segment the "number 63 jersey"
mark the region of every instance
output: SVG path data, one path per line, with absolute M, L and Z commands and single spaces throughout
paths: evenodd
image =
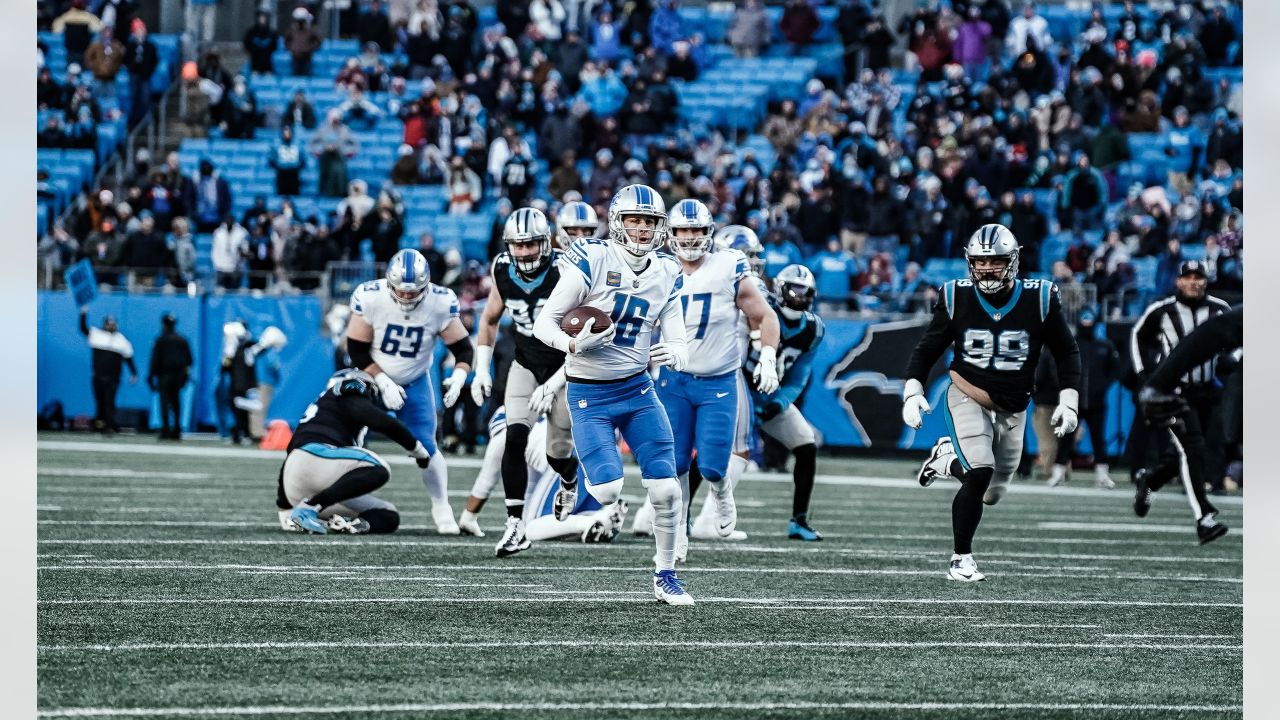
M 350 305 L 352 313 L 361 317 L 373 327 L 373 335 L 371 353 L 373 359 L 390 378 L 403 387 L 421 378 L 433 365 L 436 336 L 459 314 L 459 304 L 453 291 L 430 283 L 418 305 L 407 309 L 393 299 L 384 279 L 363 283 L 353 292 Z
M 943 285 L 929 327 L 913 352 L 905 376 L 925 383 L 931 368 L 949 346 L 955 350 L 949 369 L 973 385 L 987 392 L 999 409 L 1008 412 L 1019 412 L 1026 409 L 1034 388 L 1034 374 L 1042 347 L 1048 347 L 1057 362 L 1060 387 L 1078 388 L 1080 372 L 1078 348 L 1062 310 L 1058 289 L 1050 281 L 1016 280 L 1008 292 L 994 296 L 982 295 L 969 279 L 949 281 Z

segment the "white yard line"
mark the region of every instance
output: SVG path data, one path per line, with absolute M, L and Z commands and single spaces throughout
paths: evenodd
M 985 623 L 972 626 L 978 628 L 1018 628 L 1037 629 L 1041 628 L 1048 629 L 1077 628 L 1086 629 L 1098 628 L 1102 626 L 1095 624 L 1033 624 L 1011 623 Z
M 1066 522 L 1053 521 L 1037 523 L 1037 527 L 1042 530 L 1077 531 L 1123 533 L 1174 533 L 1190 535 L 1193 530 L 1191 524 L 1171 525 L 1148 524 L 1142 523 L 1108 523 Z M 1238 535 L 1243 535 L 1243 528 L 1232 525 L 1229 532 Z
M 112 444 L 104 442 L 43 440 L 38 442 L 37 449 L 77 452 L 219 458 L 235 457 L 279 462 L 284 457 L 282 452 L 230 447 L 183 447 L 136 444 Z M 848 486 L 907 488 L 917 487 L 916 481 L 909 478 L 893 478 L 837 475 L 818 475 L 814 480 L 819 484 Z M 1033 483 L 1023 483 L 1014 487 L 1013 492 L 1020 495 L 1050 495 L 1060 497 L 1117 498 L 1124 496 L 1124 492 L 1078 488 L 1050 488 Z M 791 475 L 750 472 L 743 475 L 744 480 L 791 485 Z M 447 461 L 451 467 L 478 469 L 483 465 L 480 458 L 450 456 Z M 410 466 L 414 462 L 411 458 L 388 454 L 384 458 L 389 464 Z M 1222 505 L 1242 505 L 1242 497 L 1215 497 L 1215 503 Z M 1156 495 L 1154 499 L 1163 503 L 1166 496 Z M 628 475 L 634 474 L 636 468 L 628 466 Z
M 1195 639 L 1199 640 L 1208 639 L 1214 640 L 1227 639 L 1239 639 L 1240 635 L 1200 634 L 1103 634 L 1102 637 L 1115 638 L 1158 639 Z
M 191 650 L 248 650 L 358 648 L 383 649 L 470 649 L 493 648 L 647 648 L 682 649 L 866 648 L 883 649 L 944 648 L 989 649 L 1109 649 L 1172 650 L 1176 649 L 1217 650 L 1241 650 L 1243 645 L 1235 644 L 1206 645 L 1198 644 L 1137 643 L 1119 645 L 1108 642 L 1084 643 L 1079 642 L 981 641 L 814 641 L 780 640 L 741 641 L 731 640 L 690 640 L 670 641 L 591 639 L 587 640 L 493 641 L 421 641 L 361 642 L 355 647 L 348 641 L 311 641 L 236 643 L 159 643 L 72 645 L 38 645 L 39 652 L 113 652 Z
M 86 468 L 47 466 L 37 466 L 37 476 L 96 478 L 123 478 L 133 480 L 153 479 L 172 480 L 207 480 L 215 476 L 208 473 L 197 473 L 170 471 L 145 471 L 111 468 Z

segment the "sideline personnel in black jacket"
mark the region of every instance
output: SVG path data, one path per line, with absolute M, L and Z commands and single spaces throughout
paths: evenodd
M 148 375 L 148 386 L 158 393 L 162 427 L 158 438 L 181 440 L 180 395 L 189 378 L 190 368 L 193 362 L 188 340 L 176 331 L 176 318 L 167 312 L 162 318 L 162 332 L 155 340 L 151 354 Z

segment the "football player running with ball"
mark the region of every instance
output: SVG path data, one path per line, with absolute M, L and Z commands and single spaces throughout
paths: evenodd
M 437 416 L 431 374 L 436 336 L 443 340 L 456 361 L 452 374 L 443 383 L 445 406 L 452 406 L 460 395 L 474 355 L 468 332 L 459 319 L 459 304 L 452 290 L 431 284 L 425 256 L 415 250 L 407 249 L 397 252 L 388 263 L 386 278 L 362 284 L 353 294 L 346 335 L 348 351 L 354 366 L 374 376 L 383 405 L 398 416 L 430 453 L 430 462 L 422 469 L 422 478 L 432 502 L 432 515 L 439 534 L 456 535 L 460 530 L 447 499 L 447 466 L 443 455 L 438 451 L 435 438 Z
M 682 500 L 676 474 L 673 433 L 648 371 L 650 362 L 682 371 L 688 361 L 680 294 L 682 283 L 681 269 L 676 259 L 654 253 L 667 240 L 667 217 L 662 199 L 651 187 L 636 184 L 623 187 L 612 199 L 608 213 L 608 240 L 581 238 L 565 251 L 560 261 L 561 279 L 533 325 L 536 337 L 569 356 L 566 362 L 567 398 L 572 419 L 572 433 L 587 491 L 605 507 L 617 502 L 623 485 L 622 459 L 614 437 L 619 430 L 639 462 L 643 485 L 655 509 L 654 532 L 657 548 L 653 588 L 656 600 L 677 606 L 694 604 L 674 570 L 676 531 Z M 572 337 L 561 327 L 566 315 L 581 308 L 589 315 L 607 314 L 611 322 L 599 333 L 594 315 L 580 324 Z M 663 341 L 654 344 L 653 335 L 660 322 Z M 583 312 L 576 312 L 568 320 L 580 320 Z
M 687 547 L 687 524 L 690 496 L 688 481 L 695 450 L 699 474 L 708 483 L 717 508 L 716 533 L 727 538 L 734 530 L 737 518 L 732 486 L 743 469 L 730 473 L 731 460 L 745 466 L 745 460 L 733 454 L 736 425 L 740 407 L 751 402 L 749 397 L 739 393 L 739 374 L 744 361 L 739 316 L 744 315 L 749 327 L 760 330 L 762 343 L 752 382 L 763 394 L 773 393 L 778 387 L 776 359 L 779 332 L 777 318 L 749 274 L 748 258 L 734 249 L 713 250 L 714 222 L 708 208 L 700 200 L 683 199 L 671 210 L 669 247 L 683 266 L 683 284 L 680 296 L 690 357 L 684 371 L 662 368 L 657 391 L 670 420 L 675 440 L 676 469 L 681 482 L 683 498 L 681 520 L 678 526 L 677 560 L 683 560 Z
M 492 389 L 491 362 L 499 321 L 504 311 L 510 314 L 515 335 L 515 358 L 508 371 L 504 400 L 506 423 L 502 475 L 508 517 L 504 533 L 496 548 L 497 558 L 512 555 L 530 547 L 523 520 L 529 469 L 524 460 L 531 428 L 544 413 L 548 418 L 546 447 L 547 461 L 560 477 L 561 488 L 556 494 L 556 515 L 566 518 L 576 499 L 577 462 L 574 457 L 569 414 L 564 397 L 564 353 L 543 343 L 533 336 L 534 323 L 560 277 L 559 251 L 553 250 L 550 227 L 544 214 L 535 208 L 519 208 L 508 217 L 502 235 L 508 250 L 494 259 L 491 270 L 492 287 L 480 321 L 476 357 L 476 375 L 470 388 L 476 405 L 482 405 Z
M 1005 493 L 1022 456 L 1026 409 L 1033 387 L 1035 370 L 1042 347 L 1048 347 L 1056 362 L 1061 389 L 1051 423 L 1058 438 L 1076 430 L 1080 371 L 1079 351 L 1063 312 L 1057 287 L 1050 282 L 1017 279 L 1019 244 L 1004 225 L 987 224 L 978 229 L 964 246 L 970 279 L 944 283 L 929 326 L 910 357 L 904 388 L 903 421 L 918 430 L 930 408 L 924 394 L 929 371 L 949 346 L 954 348 L 943 408 L 948 434 L 938 440 L 917 477 L 923 487 L 942 477 L 955 477 L 962 483 L 952 502 L 954 550 L 947 573 L 948 579 L 969 582 L 985 580 L 972 555 L 972 543 L 985 505 L 995 505 Z

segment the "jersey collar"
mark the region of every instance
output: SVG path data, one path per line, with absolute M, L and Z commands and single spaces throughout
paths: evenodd
M 998 308 L 994 307 L 986 298 L 982 292 L 978 290 L 976 283 L 972 287 L 982 307 L 992 319 L 998 321 L 1007 315 L 1016 305 L 1023 287 L 1021 280 L 1015 278 L 1013 288 L 1007 301 L 1002 307 Z
M 513 258 L 511 263 L 508 266 L 510 279 L 519 287 L 526 292 L 531 292 L 541 285 L 542 280 L 546 275 L 553 263 L 549 262 L 543 267 L 542 271 L 532 278 L 527 279 L 518 272 Z

